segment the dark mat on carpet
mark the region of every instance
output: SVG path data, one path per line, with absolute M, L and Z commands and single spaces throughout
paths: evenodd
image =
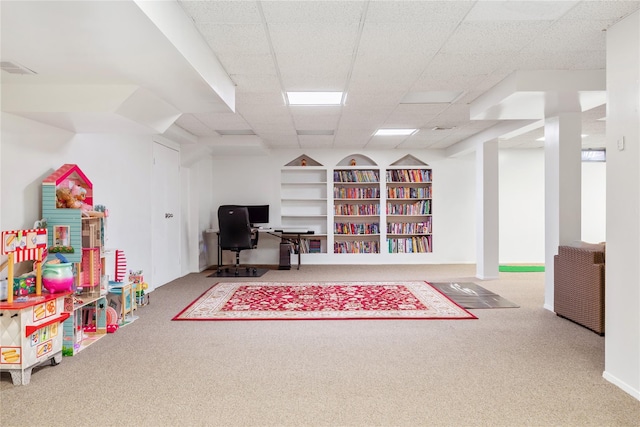
M 518 308 L 520 306 L 474 283 L 466 282 L 462 283 L 450 282 L 433 283 L 429 282 L 432 286 L 439 290 L 454 301 L 463 307 L 469 309 L 498 308 Z
M 260 277 L 270 270 L 266 268 L 259 268 L 249 267 L 248 271 L 245 267 L 238 268 L 238 275 L 235 274 L 235 267 L 225 267 L 220 269 L 220 271 L 215 271 L 207 277 Z

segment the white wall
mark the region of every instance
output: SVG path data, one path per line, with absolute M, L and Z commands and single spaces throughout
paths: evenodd
M 223 204 L 271 204 L 271 225 L 279 225 L 280 209 L 280 172 L 285 164 L 303 154 L 311 157 L 329 169 L 335 167 L 343 158 L 359 153 L 366 155 L 383 169 L 407 154 L 411 154 L 433 167 L 433 202 L 434 252 L 418 259 L 414 256 L 413 261 L 406 259 L 399 262 L 450 263 L 475 263 L 475 251 L 474 194 L 475 190 L 474 157 L 446 158 L 441 150 L 383 151 L 367 150 L 273 150 L 269 154 L 253 156 L 214 156 L 213 187 L 215 188 L 213 201 L 214 209 Z M 278 258 L 277 249 L 278 240 L 267 236 L 260 236 L 259 251 L 242 251 L 241 262 L 275 264 Z M 384 258 L 367 256 L 358 258 L 364 263 L 387 262 L 398 262 L 401 256 L 394 255 Z M 326 263 L 339 263 L 352 261 L 355 257 L 335 256 L 309 262 Z M 211 227 L 217 229 L 217 213 Z M 225 263 L 230 260 L 225 252 Z
M 507 149 L 499 151 L 499 258 L 500 264 L 509 264 L 544 263 L 544 151 L 540 149 Z
M 325 151 L 320 150 L 274 150 L 268 154 L 251 156 L 213 156 L 213 207 L 211 228 L 217 229 L 216 208 L 222 204 L 271 204 L 271 225 L 278 225 L 280 210 L 280 171 L 287 162 L 303 154 L 313 158 L 331 170 L 340 160 L 356 152 L 369 156 L 382 168 L 409 153 L 433 166 L 434 178 L 434 253 L 426 255 L 423 261 L 429 263 L 475 263 L 475 174 L 474 154 L 451 159 L 443 156 L 441 150 L 413 150 L 409 152 L 396 151 L 350 150 Z M 544 149 L 500 149 L 500 264 L 544 263 Z M 583 240 L 596 242 L 605 241 L 605 163 L 583 163 Z M 273 264 L 277 258 L 277 239 L 261 238 L 258 251 L 246 251 L 241 254 L 241 262 L 264 264 Z M 215 265 L 217 253 L 212 250 L 209 260 L 210 265 Z M 225 254 L 225 262 L 231 262 L 230 254 Z M 330 262 L 339 262 L 340 258 L 333 257 Z M 323 263 L 327 260 L 309 261 Z M 249 172 L 238 173 L 243 169 Z
M 584 241 L 594 243 L 606 241 L 606 176 L 607 164 L 603 162 L 582 162 L 582 224 L 581 239 Z
M 499 184 L 500 198 L 499 227 L 500 237 L 499 258 L 501 264 L 544 264 L 544 150 L 540 149 L 507 149 L 499 151 L 500 180 Z M 582 240 L 592 243 L 606 241 L 606 163 L 596 163 L 582 162 Z
M 124 250 L 130 268 L 151 272 L 151 201 L 152 141 L 150 136 L 91 134 L 75 134 L 2 112 L 1 157 L 2 164 L 1 187 L 2 197 L 0 230 L 31 228 L 35 220 L 41 218 L 41 194 L 42 180 L 65 163 L 77 164 L 93 183 L 94 203 L 105 205 L 111 213 L 107 220 L 106 247 Z

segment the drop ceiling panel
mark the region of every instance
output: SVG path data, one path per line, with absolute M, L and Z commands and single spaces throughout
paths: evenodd
M 435 22 L 451 22 L 456 23 L 462 20 L 476 2 L 472 1 L 406 1 L 402 2 L 398 1 L 377 1 L 369 3 L 367 14 L 367 21 L 378 23 L 418 23 L 427 24 Z
M 318 114 L 316 115 L 294 115 L 293 118 L 295 124 L 295 128 L 299 130 L 335 130 L 339 119 L 339 114 Z
M 466 22 L 462 24 L 446 43 L 443 48 L 442 53 L 456 53 L 471 54 L 479 52 L 496 53 L 502 53 L 507 54 L 516 52 L 523 48 L 533 41 L 539 34 L 550 26 L 551 22 L 545 21 L 538 22 L 533 21 L 505 22 L 484 21 L 480 22 Z
M 573 8 L 563 17 L 563 21 L 580 20 L 606 20 L 613 24 L 618 21 L 623 17 L 634 11 L 638 10 L 638 1 L 584 1 L 579 3 Z
M 299 148 L 299 144 L 297 136 L 289 136 L 278 133 L 266 133 L 262 134 L 261 132 L 260 136 L 264 139 L 265 143 L 272 147 L 277 148 Z
M 334 136 L 316 135 L 300 135 L 299 138 L 300 147 L 303 148 L 313 149 L 314 148 L 331 148 L 333 145 Z
M 365 112 L 354 112 L 344 111 L 340 119 L 340 128 L 351 129 L 377 129 L 384 121 L 388 115 L 386 114 L 368 114 Z
M 503 54 L 479 52 L 467 53 L 439 53 L 430 61 L 423 74 L 420 80 L 425 80 L 434 79 L 441 80 L 445 77 L 450 77 L 459 76 L 464 77 L 471 76 L 486 75 L 492 72 L 502 64 L 506 59 Z
M 237 74 L 252 75 L 259 75 L 263 74 L 274 75 L 278 75 L 271 55 L 266 53 L 258 54 L 245 54 L 219 53 L 217 56 L 219 60 L 223 63 L 226 71 L 231 75 Z
M 339 55 L 349 55 L 353 53 L 355 43 L 358 32 L 358 24 L 296 24 L 269 24 L 269 31 L 274 51 L 277 55 L 288 54 L 303 54 L 307 52 L 326 55 L 332 54 Z
M 546 32 L 533 41 L 525 50 L 537 53 L 538 52 L 549 54 L 550 53 L 580 51 L 606 51 L 606 32 L 601 30 L 607 27 L 605 21 L 569 21 L 556 24 Z
M 195 17 L 196 24 L 205 22 L 212 23 L 261 23 L 261 17 L 258 9 L 257 2 L 233 1 L 223 1 L 219 0 L 207 2 L 204 1 L 178 0 L 182 7 L 189 15 Z
M 391 54 L 397 54 L 410 55 L 410 58 L 417 62 L 424 63 L 429 57 L 437 52 L 440 47 L 447 39 L 455 27 L 453 23 L 431 23 L 427 25 L 410 23 L 375 23 L 367 22 L 364 27 L 358 50 L 360 55 L 373 55 L 381 59 Z
M 275 106 L 285 106 L 283 95 L 280 91 L 260 92 L 256 92 L 238 89 L 236 92 L 236 102 L 238 106 L 238 110 L 242 111 L 254 109 L 262 109 L 266 112 Z
M 283 84 L 287 91 L 343 91 L 346 83 L 350 68 L 352 59 L 352 55 L 316 54 L 305 53 L 296 55 L 286 54 L 278 55 L 277 59 Z
M 196 26 L 215 53 L 240 54 L 267 54 L 270 52 L 268 43 L 265 38 L 265 31 L 262 24 L 223 24 L 203 23 Z
M 350 87 L 347 96 L 345 104 L 345 111 L 354 112 L 362 112 L 389 113 L 396 107 L 406 92 L 406 89 L 402 88 L 397 90 L 390 90 L 386 87 L 382 87 L 378 90 L 370 88 L 354 88 Z
M 278 23 L 290 23 L 294 22 L 303 23 L 323 23 L 327 24 L 338 23 L 359 23 L 365 5 L 363 1 L 342 1 L 309 1 L 299 2 L 267 1 L 261 2 L 265 19 L 269 24 Z
M 365 146 L 371 137 L 375 130 L 367 129 L 339 129 L 334 138 L 334 147 L 356 147 L 360 148 Z
M 555 69 L 574 70 L 597 69 L 604 69 L 606 65 L 606 60 L 604 55 L 599 51 L 583 51 L 577 52 L 573 51 L 553 54 L 545 53 L 538 50 L 525 49 L 512 58 L 499 72 L 516 69 L 526 70 L 543 69 L 553 70 Z M 478 90 L 483 89 L 479 86 Z
M 422 130 L 397 146 L 404 148 L 446 147 L 488 127 L 496 121 L 469 121 L 468 105 L 516 70 L 567 70 L 604 69 L 606 29 L 622 17 L 640 8 L 639 1 L 183 1 L 179 2 L 236 85 L 236 115 L 215 114 L 223 111 L 198 73 L 155 27 L 151 28 L 135 2 L 57 2 L 2 2 L 2 59 L 12 59 L 40 73 L 32 76 L 2 75 L 2 85 L 20 83 L 25 77 L 39 84 L 83 83 L 143 85 L 180 111 L 199 115 L 183 114 L 175 123 L 196 135 L 213 136 L 213 128 L 229 130 L 250 126 L 268 146 L 292 148 L 300 146 L 295 127 L 303 126 L 311 130 L 338 126 L 332 147 L 353 149 L 392 145 L 396 142 L 375 138 L 367 145 L 374 131 L 385 125 L 419 125 Z M 335 110 L 298 110 L 286 106 L 282 93 L 286 90 L 348 90 L 345 105 Z M 398 104 L 406 93 L 450 90 L 464 93 L 451 107 Z M 604 142 L 605 123 L 594 117 L 607 111 L 585 111 L 583 129 L 591 135 L 583 140 L 584 147 Z M 510 144 L 526 147 L 536 146 L 528 137 Z M 430 132 L 432 126 L 453 126 L 453 131 Z
M 562 1 L 558 2 L 546 1 L 484 1 L 482 2 L 477 2 L 465 18 L 468 21 L 531 21 L 544 20 L 553 21 L 560 18 L 579 2 L 575 1 Z
M 246 92 L 268 92 L 277 93 L 281 91 L 280 83 L 277 76 L 265 74 L 261 75 L 239 74 L 233 74 L 232 79 L 239 89 Z

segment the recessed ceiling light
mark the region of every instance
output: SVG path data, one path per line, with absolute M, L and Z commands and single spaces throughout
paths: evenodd
M 334 130 L 297 130 L 297 135 L 334 135 Z
M 228 135 L 255 135 L 254 131 L 250 129 L 241 129 L 237 130 L 216 130 L 217 133 L 223 136 Z
M 375 132 L 374 136 L 408 136 L 413 134 L 417 132 L 417 129 L 379 129 Z
M 287 92 L 287 97 L 289 105 L 341 105 L 342 102 L 343 92 Z

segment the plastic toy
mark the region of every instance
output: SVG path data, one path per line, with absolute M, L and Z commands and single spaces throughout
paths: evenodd
M 51 293 L 56 293 L 70 291 L 73 289 L 74 280 L 73 265 L 70 263 L 64 263 L 53 261 L 49 261 L 44 265 L 42 281 L 43 286 Z

